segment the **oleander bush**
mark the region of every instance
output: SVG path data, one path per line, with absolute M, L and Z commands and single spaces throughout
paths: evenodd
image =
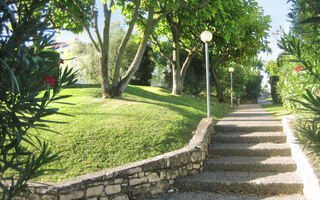
M 0 40 L 0 126 L 0 177 L 1 199 L 5 200 L 11 199 L 26 188 L 28 180 L 38 177 L 50 171 L 50 169 L 46 168 L 45 165 L 60 158 L 57 153 L 53 153 L 47 143 L 36 136 L 30 133 L 30 129 L 40 129 L 48 131 L 48 124 L 55 121 L 47 121 L 42 119 L 43 117 L 55 114 L 60 114 L 57 108 L 47 108 L 51 102 L 61 100 L 68 97 L 68 95 L 61 96 L 57 96 L 61 90 L 69 86 L 75 82 L 75 74 L 67 68 L 63 69 L 59 66 L 61 61 L 59 55 L 60 54 L 48 48 L 52 43 L 53 32 L 49 30 L 50 10 L 47 6 L 48 1 L 42 0 L 34 0 L 28 1 L 12 0 L 12 1 L 0 1 L 0 29 L 1 33 Z
M 316 164 L 320 166 L 319 158 L 320 156 L 320 99 L 319 95 L 320 77 L 320 39 L 319 35 L 320 31 L 320 1 L 316 0 L 291 0 L 292 4 L 292 9 L 289 15 L 293 22 L 292 27 L 289 33 L 283 33 L 278 45 L 284 52 L 278 57 L 279 79 L 278 90 L 285 107 L 296 113 L 299 119 L 296 128 L 296 135 L 300 144 L 304 147 L 308 149 L 315 159 Z

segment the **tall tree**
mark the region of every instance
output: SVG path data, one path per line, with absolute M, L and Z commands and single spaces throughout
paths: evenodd
M 222 101 L 222 90 L 217 73 L 218 66 L 223 63 L 234 60 L 238 62 L 243 61 L 251 56 L 255 56 L 259 51 L 266 48 L 266 42 L 265 38 L 267 35 L 266 31 L 268 30 L 270 21 L 269 17 L 265 17 L 256 2 L 244 0 L 204 1 L 190 1 L 181 3 L 181 9 L 169 13 L 160 23 L 153 35 L 153 42 L 172 65 L 172 75 L 173 81 L 172 94 L 182 94 L 183 83 L 186 71 L 192 59 L 197 52 L 201 51 L 201 42 L 199 38 L 201 32 L 208 29 L 212 32 L 216 27 L 217 31 L 214 35 L 211 50 L 211 55 L 214 61 L 211 67 L 211 73 L 214 79 L 214 82 L 218 92 L 219 100 Z M 171 41 L 173 50 L 171 55 L 164 53 L 164 46 L 167 41 Z M 188 54 L 184 61 L 180 60 L 180 53 L 181 49 L 187 50 Z M 168 39 L 163 41 L 164 36 Z
M 213 40 L 210 44 L 211 65 L 210 70 L 217 92 L 218 99 L 221 103 L 223 100 L 223 92 L 217 72 L 220 66 L 225 63 L 232 62 L 232 61 L 241 64 L 246 63 L 251 57 L 255 57 L 259 52 L 268 50 L 266 37 L 268 36 L 267 32 L 270 27 L 270 16 L 264 16 L 262 9 L 255 1 L 239 0 L 237 1 L 227 1 L 222 5 L 225 6 L 216 13 L 216 17 L 208 22 L 209 29 L 210 31 L 210 27 L 215 27 L 216 31 L 213 35 Z
M 221 4 L 221 1 L 199 0 L 186 1 L 180 0 L 180 4 L 179 9 L 173 10 L 162 20 L 160 22 L 152 35 L 154 45 L 156 45 L 159 51 L 170 63 L 172 67 L 172 93 L 178 95 L 183 94 L 183 85 L 185 78 L 186 72 L 194 56 L 198 51 L 201 44 L 199 37 L 200 34 L 203 30 L 200 25 L 210 18 L 217 8 L 216 4 Z M 167 54 L 164 49 L 168 41 L 172 42 L 172 50 L 171 54 Z M 182 62 L 180 50 L 184 49 L 188 54 Z M 165 37 L 167 41 L 161 41 Z
M 67 64 L 75 69 L 79 70 L 79 76 L 81 79 L 83 81 L 91 83 L 100 83 L 99 55 L 92 43 L 84 43 L 76 39 L 70 44 L 70 48 L 64 51 L 63 59 L 65 57 L 65 64 Z M 111 24 L 110 29 L 109 58 L 108 62 L 109 70 L 109 74 L 113 74 L 115 70 L 116 57 L 118 50 L 119 44 L 124 36 L 125 32 L 122 27 L 120 21 Z M 130 39 L 124 52 L 122 59 L 122 63 L 123 67 L 121 68 L 120 75 L 123 76 L 128 67 L 134 58 L 138 44 L 133 38 L 139 37 L 134 34 Z
M 149 37 L 155 25 L 172 10 L 175 5 L 173 2 L 162 0 L 150 0 L 146 1 L 138 0 L 121 0 L 117 1 L 113 0 L 108 1 L 102 0 L 103 8 L 103 12 L 99 13 L 95 0 L 75 0 L 71 1 L 67 0 L 56 0 L 51 3 L 59 9 L 54 13 L 56 17 L 55 23 L 58 28 L 66 28 L 74 32 L 85 30 L 95 48 L 99 52 L 100 58 L 101 88 L 102 88 L 102 98 L 121 98 L 125 89 L 140 65 Z M 113 75 L 109 73 L 109 56 L 110 34 L 110 25 L 112 14 L 116 7 L 118 7 L 126 17 L 128 25 L 125 36 L 123 38 L 120 44 L 115 58 L 116 62 Z M 141 39 L 134 58 L 124 75 L 122 77 L 120 71 L 122 64 L 122 59 L 127 45 L 133 30 L 136 23 L 141 24 Z M 102 35 L 99 29 L 98 20 L 98 13 L 104 16 L 104 21 Z M 95 37 L 91 34 L 90 28 L 95 33 Z M 71 19 L 71 24 L 69 19 Z

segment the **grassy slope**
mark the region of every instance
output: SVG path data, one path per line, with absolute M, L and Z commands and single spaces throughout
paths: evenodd
M 69 117 L 58 115 L 50 117 L 49 119 L 69 122 L 69 124 L 52 124 L 51 128 L 60 133 L 39 133 L 44 139 L 48 140 L 55 151 L 61 151 L 62 158 L 58 161 L 49 165 L 54 168 L 63 170 L 42 178 L 39 180 L 46 181 L 57 182 L 77 176 L 103 169 L 115 167 L 123 164 L 148 158 L 181 148 L 187 144 L 191 137 L 191 134 L 201 119 L 206 116 L 206 108 L 205 104 L 186 96 L 179 96 L 171 95 L 169 91 L 160 88 L 133 86 L 129 86 L 124 95 L 123 99 L 114 99 L 102 100 L 100 97 L 100 89 L 97 85 L 89 87 L 66 89 L 62 94 L 71 94 L 74 96 L 65 101 L 76 104 L 72 106 L 63 104 L 52 104 L 53 107 L 60 107 L 62 112 L 74 115 L 74 117 Z M 219 108 L 214 107 L 212 112 L 216 120 L 222 118 L 228 111 L 227 105 Z
M 287 115 L 292 114 L 287 110 L 280 104 L 261 104 L 261 105 L 264 109 L 275 117 L 275 119 L 279 120 L 283 120 L 280 118 L 284 115 Z

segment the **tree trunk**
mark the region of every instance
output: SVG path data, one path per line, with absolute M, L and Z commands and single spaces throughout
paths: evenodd
M 186 72 L 188 68 L 189 67 L 193 57 L 194 56 L 196 52 L 192 52 L 194 51 L 190 52 L 189 52 L 187 57 L 184 62 L 180 73 L 181 83 L 182 88 L 184 83 Z
M 109 10 L 105 10 L 105 14 L 103 36 L 103 45 L 101 46 L 101 50 L 100 57 L 101 55 L 100 62 L 101 84 L 102 94 L 102 98 L 109 98 L 110 96 L 109 78 L 108 69 L 108 62 L 109 42 L 110 27 L 111 15 L 111 11 Z
M 181 67 L 180 66 L 180 46 L 178 40 L 178 36 L 174 36 L 173 47 L 173 60 L 172 69 L 173 77 L 172 75 L 173 81 L 172 94 L 179 95 L 180 95 L 183 93 L 182 88 L 180 72 Z
M 223 93 L 222 89 L 221 84 L 215 70 L 212 67 L 210 71 L 212 77 L 213 77 L 215 87 L 216 87 L 217 94 L 218 96 L 218 100 L 219 102 L 223 102 Z
M 101 55 L 100 62 L 100 66 L 101 82 L 102 98 L 108 98 L 110 97 L 109 92 L 109 86 L 108 65 L 108 55 Z M 103 54 L 103 52 L 100 53 Z
M 138 69 L 141 63 L 142 58 L 146 48 L 148 40 L 155 24 L 154 20 L 152 20 L 153 18 L 154 12 L 152 8 L 151 10 L 148 14 L 148 23 L 144 32 L 143 37 L 140 43 L 137 51 L 135 57 L 126 73 L 118 83 L 117 85 L 112 85 L 111 94 L 111 98 L 122 98 L 123 93 L 130 81 L 133 77 L 134 74 Z
M 138 17 L 141 0 L 135 2 L 135 7 L 132 18 L 129 24 L 129 26 L 125 35 L 121 43 L 117 52 L 116 62 L 114 76 L 113 80 L 112 85 L 116 85 L 119 83 L 120 79 L 120 71 L 122 59 L 123 55 L 124 55 L 125 49 L 128 43 L 135 25 L 136 21 Z

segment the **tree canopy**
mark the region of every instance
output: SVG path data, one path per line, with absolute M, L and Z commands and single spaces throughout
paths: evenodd
M 103 7 L 103 13 L 98 8 L 95 0 L 76 0 L 72 1 L 60 0 L 52 3 L 58 10 L 55 14 L 57 28 L 70 30 L 76 33 L 82 30 L 86 31 L 100 57 L 100 67 L 102 94 L 103 98 L 108 97 L 121 97 L 126 86 L 139 68 L 144 51 L 151 36 L 152 43 L 163 56 L 167 58 L 172 67 L 173 86 L 171 91 L 175 94 L 182 94 L 183 84 L 188 67 L 194 55 L 201 52 L 203 47 L 199 36 L 203 30 L 216 31 L 210 48 L 212 60 L 211 71 L 220 94 L 221 94 L 216 69 L 221 63 L 231 61 L 242 63 L 251 57 L 256 56 L 259 51 L 267 50 L 266 32 L 269 28 L 270 18 L 264 15 L 262 10 L 255 1 L 247 0 L 200 0 L 192 0 L 188 1 L 182 0 L 173 1 L 157 0 L 136 1 L 118 0 L 102 1 Z M 114 8 L 119 8 L 127 20 L 126 33 L 122 38 L 115 56 L 115 63 L 110 66 L 109 58 L 110 44 L 110 22 Z M 137 48 L 134 58 L 130 64 L 123 63 L 123 57 L 134 28 L 139 31 L 140 39 L 140 44 Z M 173 51 L 169 54 L 164 52 L 165 42 L 171 42 Z M 98 15 L 104 15 L 103 30 L 99 30 Z M 180 60 L 180 53 L 182 49 L 188 53 L 184 60 Z
M 203 46 L 199 36 L 205 30 L 210 30 L 213 34 L 213 40 L 210 44 L 211 55 L 213 62 L 211 72 L 215 79 L 216 87 L 220 88 L 216 70 L 215 70 L 219 64 L 229 61 L 235 61 L 238 63 L 244 63 L 250 58 L 255 56 L 261 51 L 268 50 L 266 37 L 268 28 L 269 30 L 270 17 L 264 15 L 262 10 L 255 1 L 239 0 L 236 1 L 232 0 L 218 1 L 192 1 L 184 2 L 179 10 L 172 10 L 166 17 L 161 20 L 152 35 L 152 42 L 172 66 L 172 74 L 173 82 L 172 93 L 177 94 L 181 94 L 186 72 L 194 55 L 201 52 Z M 172 44 L 172 52 L 168 54 L 165 50 L 168 41 Z M 180 57 L 180 52 L 183 48 L 188 54 L 183 61 Z
M 97 9 L 95 0 L 78 0 L 70 1 L 63 0 L 59 1 L 53 1 L 53 6 L 68 16 L 56 18 L 61 22 L 56 27 L 61 29 L 64 28 L 76 32 L 82 28 L 82 30 L 86 31 L 94 46 L 100 55 L 100 67 L 101 79 L 102 97 L 122 97 L 123 92 L 139 67 L 150 35 L 154 27 L 169 11 L 165 10 L 164 8 L 170 8 L 170 10 L 174 8 L 175 3 L 162 0 L 155 0 L 143 1 L 139 0 L 133 1 L 128 1 L 124 0 L 118 1 L 111 0 L 109 1 L 103 0 L 102 3 L 103 11 Z M 110 74 L 109 58 L 110 44 L 110 25 L 112 14 L 116 7 L 118 7 L 126 18 L 128 24 L 126 32 L 119 45 L 115 59 L 116 60 L 114 68 L 113 74 Z M 123 76 L 121 76 L 122 59 L 136 23 L 140 24 L 140 43 L 137 49 L 134 57 Z M 98 22 L 98 16 L 99 14 L 104 16 L 103 30 L 100 33 Z M 70 23 L 69 18 L 76 22 L 76 28 Z M 95 37 L 91 34 L 90 29 L 95 33 Z
M 267 32 L 270 27 L 270 16 L 265 16 L 261 7 L 259 7 L 257 3 L 253 1 L 248 1 L 243 0 L 239 1 L 225 1 L 224 5 L 224 9 L 217 13 L 215 19 L 209 22 L 209 30 L 215 28 L 216 30 L 213 35 L 213 40 L 210 47 L 211 55 L 211 61 L 212 63 L 210 71 L 214 81 L 219 101 L 223 101 L 223 93 L 218 75 L 219 66 L 224 63 L 234 62 L 245 66 L 252 58 L 256 57 L 259 52 L 269 50 L 267 38 L 268 34 Z

